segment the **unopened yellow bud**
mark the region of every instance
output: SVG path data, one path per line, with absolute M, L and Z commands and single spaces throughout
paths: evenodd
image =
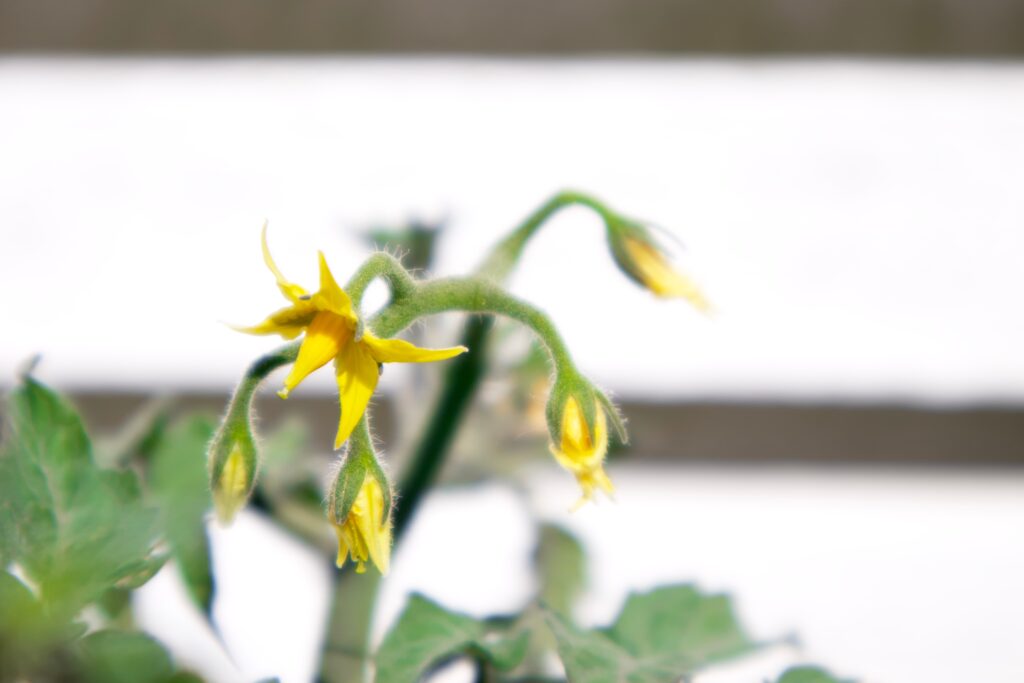
M 233 447 L 226 461 L 221 475 L 213 491 L 214 502 L 218 517 L 223 523 L 229 522 L 244 504 L 248 497 L 251 474 L 248 467 L 240 444 L 236 443 Z
M 640 224 L 612 216 L 607 222 L 609 241 L 614 258 L 621 269 L 631 278 L 657 296 L 669 298 L 683 298 L 703 312 L 709 312 L 711 307 L 708 301 L 694 282 L 673 268 L 664 252 L 647 228 Z
M 603 467 L 608 447 L 607 420 L 602 406 L 595 401 L 593 427 L 589 426 L 579 403 L 573 395 L 565 401 L 560 423 L 561 427 L 559 444 L 552 443 L 550 448 L 557 462 L 575 476 L 582 490 L 582 497 L 575 507 L 577 508 L 591 499 L 598 488 L 610 494 L 615 490 Z
M 353 503 L 342 520 L 333 522 L 338 539 L 338 553 L 336 563 L 339 568 L 343 566 L 349 557 L 356 563 L 356 573 L 365 573 L 367 561 L 371 561 L 383 575 L 389 570 L 392 537 L 390 516 L 386 509 L 384 493 L 381 486 L 374 476 L 366 474 Z M 332 510 L 330 517 L 335 517 Z

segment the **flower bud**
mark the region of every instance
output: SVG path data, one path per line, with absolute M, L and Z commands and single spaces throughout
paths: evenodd
M 619 219 L 607 221 L 608 237 L 613 256 L 621 269 L 632 279 L 658 296 L 668 298 L 684 298 L 704 313 L 710 311 L 710 304 L 694 282 L 674 269 L 670 264 L 665 252 L 646 228 L 636 223 Z
M 389 483 L 372 450 L 366 445 L 356 442 L 340 468 L 331 487 L 328 500 L 328 517 L 335 529 L 338 539 L 338 553 L 336 563 L 340 569 L 349 557 L 356 563 L 356 573 L 366 572 L 366 561 L 371 561 L 383 575 L 389 571 L 391 544 L 391 507 L 392 497 Z
M 601 489 L 610 495 L 614 492 L 614 488 L 603 467 L 608 448 L 608 415 L 612 416 L 613 424 L 624 441 L 625 432 L 617 412 L 605 396 L 582 380 L 576 379 L 566 382 L 556 382 L 548 404 L 548 422 L 551 439 L 550 450 L 558 463 L 575 476 L 583 494 L 574 509 L 592 499 L 595 491 Z
M 238 408 L 234 403 L 211 442 L 207 455 L 211 489 L 218 519 L 224 524 L 230 523 L 240 508 L 246 503 L 254 488 L 258 463 L 258 454 L 250 423 L 248 407 Z

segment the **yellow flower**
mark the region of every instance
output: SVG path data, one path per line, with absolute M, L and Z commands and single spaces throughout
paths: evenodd
M 701 311 L 707 312 L 710 308 L 709 302 L 694 282 L 672 268 L 665 257 L 664 253 L 650 242 L 628 235 L 623 237 L 623 247 L 628 259 L 628 264 L 623 264 L 637 280 L 656 295 L 668 298 L 684 298 Z
M 367 475 L 364 479 L 356 498 L 343 522 L 334 524 L 339 546 L 336 563 L 339 568 L 343 566 L 349 556 L 357 563 L 356 568 L 357 573 L 365 573 L 366 563 L 370 559 L 382 574 L 388 573 L 391 547 L 391 520 L 384 517 L 385 502 L 383 492 L 379 483 L 373 476 Z
M 288 340 L 306 332 L 297 359 L 279 394 L 284 399 L 311 373 L 333 360 L 340 394 L 341 412 L 335 447 L 339 448 L 344 443 L 360 420 L 378 381 L 381 364 L 387 362 L 427 362 L 447 359 L 467 351 L 463 346 L 440 349 L 423 349 L 403 340 L 378 338 L 365 328 L 361 338 L 355 339 L 358 320 L 349 297 L 339 286 L 332 275 L 323 254 L 319 254 L 320 290 L 313 294 L 286 280 L 272 259 L 267 244 L 265 227 L 262 236 L 263 260 L 276 278 L 278 287 L 292 305 L 275 312 L 260 324 L 239 330 L 253 334 L 278 334 Z
M 565 403 L 561 420 L 560 446 L 551 443 L 550 450 L 560 465 L 574 474 L 582 490 L 582 497 L 574 507 L 576 509 L 591 499 L 596 489 L 600 488 L 610 495 L 614 492 L 613 485 L 602 467 L 608 446 L 608 437 L 606 417 L 603 408 L 596 404 L 593 434 L 588 426 L 582 410 L 575 397 L 570 396 Z

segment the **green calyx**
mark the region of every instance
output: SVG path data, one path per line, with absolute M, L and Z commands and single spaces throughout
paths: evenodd
M 393 500 L 391 484 L 373 448 L 371 436 L 364 417 L 351 436 L 348 443 L 348 450 L 331 485 L 327 500 L 327 514 L 330 522 L 336 525 L 342 525 L 348 517 L 367 476 L 374 478 L 380 487 L 384 500 L 384 519 L 390 518 Z
M 545 412 L 549 433 L 553 443 L 557 446 L 561 444 L 564 411 L 569 398 L 575 399 L 581 411 L 589 432 L 593 434 L 598 410 L 603 410 L 606 416 L 610 420 L 618 438 L 623 443 L 628 442 L 628 436 L 622 416 L 607 395 L 575 371 L 570 371 L 563 373 L 559 373 L 551 390 Z
M 639 268 L 635 262 L 633 256 L 626 247 L 627 241 L 631 240 L 645 245 L 659 252 L 663 251 L 662 247 L 647 228 L 639 223 L 625 218 L 609 211 L 604 217 L 607 231 L 608 244 L 613 257 L 622 272 L 639 285 L 646 287 Z

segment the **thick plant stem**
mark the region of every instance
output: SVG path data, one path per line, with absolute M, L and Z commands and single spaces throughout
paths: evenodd
M 339 572 L 335 580 L 328 619 L 328 626 L 322 651 L 320 672 L 317 679 L 318 683 L 363 683 L 369 680 L 370 648 L 369 638 L 372 624 L 372 619 L 381 577 L 376 571 L 368 571 L 362 574 L 353 571 L 350 564 L 346 569 Z
M 460 423 L 471 402 L 474 391 L 486 372 L 486 341 L 494 322 L 492 317 L 474 317 L 466 323 L 462 343 L 470 350 L 453 360 L 447 369 L 442 392 L 438 399 L 437 407 L 412 455 L 411 463 L 400 483 L 401 503 L 395 508 L 394 531 L 396 543 L 400 539 L 419 503 L 439 472 Z

